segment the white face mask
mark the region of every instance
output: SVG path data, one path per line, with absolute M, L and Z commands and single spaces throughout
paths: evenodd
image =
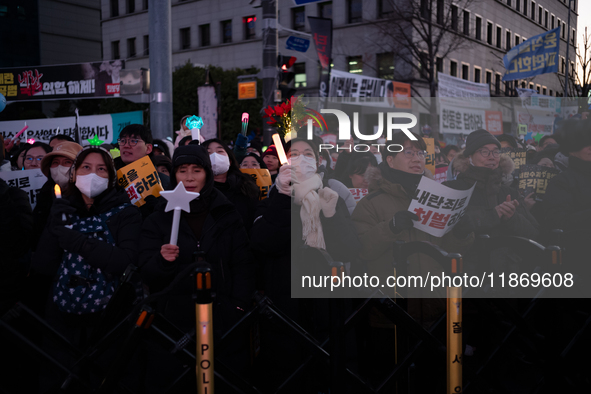
M 379 153 L 375 153 L 374 155 L 376 158 L 378 166 L 382 161 L 382 155 Z
M 212 169 L 214 175 L 220 175 L 225 173 L 229 170 L 230 164 L 229 157 L 221 154 L 215 153 L 210 154 L 210 158 Z
M 301 182 L 306 180 L 313 176 L 317 172 L 317 167 L 316 162 L 314 158 L 306 157 L 302 155 L 297 156 L 299 157 L 288 159 L 288 163 L 293 166 L 297 179 Z
M 69 181 L 69 177 L 70 167 L 67 167 L 59 165 L 55 167 L 50 168 L 50 171 L 51 177 L 62 189 L 66 187 Z
M 94 198 L 106 190 L 108 186 L 109 179 L 101 177 L 94 173 L 86 175 L 80 175 L 76 176 L 76 181 L 75 186 L 79 189 L 81 193 L 90 198 Z

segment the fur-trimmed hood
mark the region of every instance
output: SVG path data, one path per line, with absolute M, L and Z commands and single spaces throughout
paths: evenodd
M 368 167 L 364 175 L 365 181 L 366 179 L 369 185 L 368 188 L 369 192 L 371 192 L 380 189 L 383 179 L 381 171 L 378 167 L 368 166 Z M 434 179 L 434 175 L 432 174 L 430 170 L 426 169 L 424 175 L 430 179 Z
M 453 173 L 460 173 L 464 172 L 468 169 L 471 164 L 470 163 L 469 157 L 464 156 L 463 153 L 458 153 L 454 158 L 452 164 L 451 162 Z M 503 153 L 500 157 L 499 167 L 501 167 L 502 175 L 505 176 L 512 174 L 515 168 L 515 165 L 513 161 L 507 154 Z

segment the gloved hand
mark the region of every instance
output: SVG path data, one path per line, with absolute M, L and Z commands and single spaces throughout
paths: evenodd
M 285 165 L 280 167 L 275 183 L 277 188 L 279 192 L 283 194 L 291 197 L 291 187 L 290 182 L 292 182 L 292 165 Z
M 54 201 L 49 214 L 49 227 L 52 234 L 56 228 L 61 227 L 63 228 L 64 225 L 69 224 L 68 220 L 64 221 L 63 216 L 67 219 L 69 215 L 76 213 L 76 208 L 73 207 L 67 199 L 61 198 L 56 198 Z
M 454 235 L 459 239 L 465 239 L 470 233 L 474 232 L 476 227 L 473 222 L 468 215 L 464 215 L 457 224 L 456 223 L 452 231 Z
M 70 229 L 63 226 L 56 226 L 52 233 L 57 236 L 59 247 L 70 252 L 79 253 L 82 249 L 85 242 L 88 238 L 88 236 L 75 230 Z
M 247 148 L 248 138 L 241 133 L 240 132 L 237 136 L 235 144 L 236 146 L 237 147 L 241 149 L 245 149 Z
M 338 201 L 339 196 L 336 192 L 329 188 L 323 188 L 319 189 L 318 193 L 320 201 L 320 206 L 325 217 L 329 218 L 334 216 L 336 212 L 336 205 Z
M 418 221 L 420 218 L 414 213 L 407 211 L 400 211 L 395 214 L 393 218 L 390 222 L 390 229 L 394 234 L 398 234 L 405 230 L 408 230 L 414 227 L 414 221 Z

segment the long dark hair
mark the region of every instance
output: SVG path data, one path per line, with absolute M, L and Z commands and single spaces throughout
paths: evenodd
M 237 189 L 242 194 L 251 199 L 258 199 L 260 191 L 252 177 L 241 172 L 239 166 L 238 162 L 233 152 L 227 146 L 227 145 L 217 138 L 213 138 L 204 142 L 202 145 L 206 150 L 210 144 L 214 142 L 219 144 L 222 146 L 230 160 L 230 165 L 227 174 L 227 183 L 229 183 L 231 189 Z

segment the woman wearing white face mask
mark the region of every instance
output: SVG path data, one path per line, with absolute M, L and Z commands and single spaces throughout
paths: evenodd
M 62 198 L 56 198 L 50 212 L 48 222 L 38 245 L 31 267 L 33 272 L 53 279 L 46 307 L 46 321 L 76 346 L 87 340 L 98 323 L 101 313 L 105 309 L 119 282 L 119 277 L 131 263 L 136 265 L 139 252 L 139 236 L 141 229 L 141 215 L 138 208 L 131 204 L 125 191 L 117 186 L 115 167 L 110 154 L 102 148 L 88 147 L 78 153 L 71 168 L 71 181 L 63 191 Z M 70 356 L 58 347 L 53 348 L 49 341 L 47 351 L 65 365 L 71 365 Z M 44 375 L 43 387 L 52 388 L 63 377 L 56 373 Z
M 202 144 L 209 154 L 210 159 L 214 176 L 214 187 L 223 193 L 225 197 L 233 203 L 243 219 L 247 231 L 249 231 L 254 219 L 254 212 L 258 203 L 259 193 L 259 188 L 254 180 L 248 175 L 241 172 L 237 161 L 232 151 L 219 139 L 211 139 L 206 141 Z
M 55 197 L 54 189 L 55 184 L 59 184 L 63 192 L 69 183 L 71 167 L 78 153 L 83 147 L 74 142 L 64 141 L 60 141 L 51 152 L 45 155 L 41 163 L 41 171 L 47 177 L 47 181 L 40 190 L 37 196 L 37 202 L 33 214 L 34 218 L 33 239 L 33 245 L 36 245 L 47 223 L 48 216 Z

